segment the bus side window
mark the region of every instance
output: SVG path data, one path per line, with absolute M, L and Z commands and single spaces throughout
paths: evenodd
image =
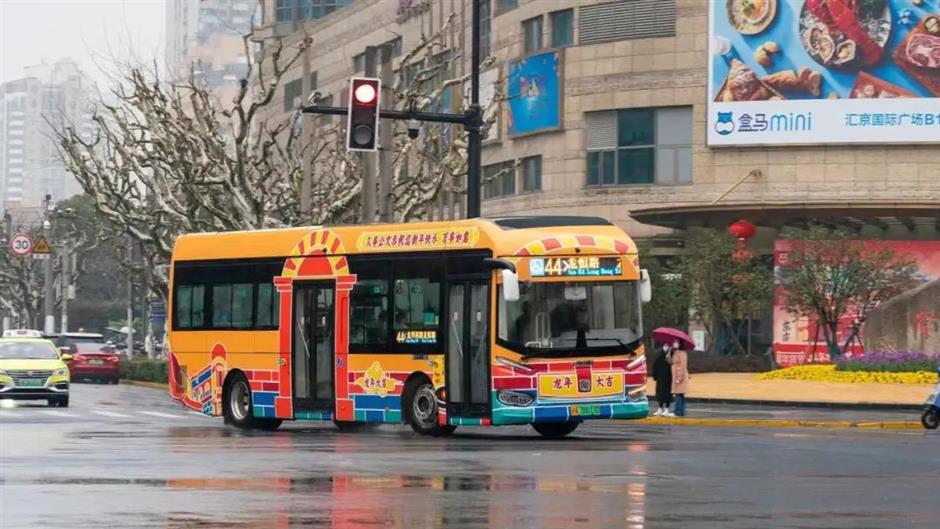
M 354 261 L 350 263 L 351 271 L 357 275 L 357 281 L 352 290 L 350 302 L 350 340 L 351 352 L 389 352 L 389 269 L 387 261 L 382 262 Z
M 176 311 L 176 327 L 180 329 L 192 328 L 192 293 L 193 287 L 188 285 L 182 285 L 177 287 L 176 295 L 174 300 Z
M 417 345 L 436 347 L 441 341 L 439 335 L 441 296 L 441 282 L 442 270 L 439 259 L 411 259 L 396 263 L 393 295 L 394 299 L 394 335 L 398 351 L 410 351 Z

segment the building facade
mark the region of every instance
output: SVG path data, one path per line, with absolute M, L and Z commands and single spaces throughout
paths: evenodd
M 246 69 L 245 50 L 243 38 L 258 23 L 255 19 L 260 17 L 258 0 L 166 0 L 166 62 L 169 75 L 186 79 L 192 74 L 212 89 L 234 84 L 239 79 L 243 77 Z
M 903 66 L 904 55 L 933 40 L 918 22 L 933 15 L 930 6 L 914 7 L 912 22 L 875 20 L 888 32 L 873 37 L 883 49 L 874 57 L 822 57 L 802 36 L 818 25 L 794 2 L 780 2 L 753 20 L 725 11 L 725 3 L 690 0 L 482 0 L 481 50 L 495 59 L 481 77 L 484 95 L 502 84 L 506 97 L 483 145 L 484 176 L 500 175 L 483 186 L 483 215 L 592 214 L 612 219 L 635 238 L 651 240 L 655 254 L 677 253 L 685 233 L 702 228 L 725 229 L 738 218 L 755 223 L 758 233 L 749 243 L 755 252 L 770 257 L 783 229 L 817 223 L 853 231 L 863 238 L 897 241 L 940 241 L 940 72 Z M 263 0 L 265 31 L 293 40 L 312 35 L 313 48 L 283 79 L 283 112 L 288 113 L 314 91 L 334 104 L 344 104 L 350 75 L 363 75 L 365 47 L 392 43 L 399 58 L 426 37 L 447 26 L 441 45 L 462 57 L 449 72 L 453 78 L 470 71 L 470 0 Z M 769 317 L 757 332 L 762 345 L 770 341 Z M 451 110 L 461 110 L 461 93 L 454 93 Z M 460 215 L 460 208 L 451 208 L 443 213 Z M 804 116 L 818 124 L 812 131 Z M 901 9 L 890 0 L 891 13 Z
M 928 239 L 940 237 L 940 151 L 935 144 L 796 145 L 708 146 L 706 138 L 708 104 L 709 24 L 710 3 L 693 0 L 627 0 L 612 2 L 593 0 L 487 0 L 484 4 L 482 50 L 495 56 L 495 66 L 483 72 L 485 77 L 511 81 L 499 119 L 484 146 L 483 162 L 489 172 L 507 162 L 516 165 L 513 174 L 484 189 L 483 214 L 564 214 L 589 211 L 612 219 L 639 238 L 667 235 L 675 228 L 726 226 L 736 218 L 748 218 L 759 225 L 757 244 L 767 244 L 784 225 L 831 219 L 875 237 Z M 267 0 L 264 4 L 264 24 L 289 38 L 303 32 L 314 37 L 309 66 L 310 88 L 341 101 L 350 76 L 363 73 L 363 49 L 401 38 L 400 49 L 407 50 L 445 24 L 450 14 L 457 32 L 452 43 L 465 59 L 458 74 L 466 72 L 469 53 L 469 2 L 457 0 L 356 0 L 346 5 L 330 1 L 332 12 L 298 24 L 285 14 L 311 3 L 307 0 Z M 512 68 L 525 68 L 522 60 L 549 50 L 557 52 L 557 92 L 532 101 L 558 115 L 542 117 L 515 105 L 520 93 Z M 286 113 L 301 97 L 302 68 L 300 62 L 284 77 Z M 925 100 L 924 104 L 940 107 L 939 99 Z
M 92 131 L 91 85 L 76 63 L 68 58 L 52 63 L 33 66 L 26 69 L 26 77 L 0 85 L 0 187 L 0 203 L 9 211 L 38 209 L 48 194 L 54 202 L 81 193 L 81 186 L 66 170 L 53 139 L 53 129 L 64 124 L 73 125 L 86 139 L 90 139 Z

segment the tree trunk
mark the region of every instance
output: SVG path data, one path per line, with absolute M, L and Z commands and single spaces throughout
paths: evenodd
M 838 338 L 837 334 L 838 328 L 838 321 L 833 322 L 826 322 L 824 330 L 825 330 L 824 336 L 826 341 L 830 360 L 834 362 L 841 354 L 840 344 L 838 342 Z

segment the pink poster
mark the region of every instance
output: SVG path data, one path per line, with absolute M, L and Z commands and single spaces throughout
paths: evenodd
M 784 309 L 782 293 L 778 290 L 774 296 L 773 312 L 774 332 L 773 351 L 777 365 L 783 367 L 808 363 L 829 363 L 829 357 L 822 329 L 818 327 L 815 318 L 798 318 Z M 924 282 L 940 277 L 940 241 L 869 241 L 865 244 L 875 248 L 890 246 L 901 256 L 907 256 L 914 259 L 918 264 L 920 272 L 920 279 Z M 775 272 L 786 262 L 790 251 L 799 247 L 800 242 L 791 240 L 776 240 L 774 248 L 774 258 Z M 837 334 L 840 344 L 844 344 L 851 335 L 855 314 L 849 314 L 840 321 Z M 861 347 L 854 341 L 847 354 L 857 354 L 861 352 Z

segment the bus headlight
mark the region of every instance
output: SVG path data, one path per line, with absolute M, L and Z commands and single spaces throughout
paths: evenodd
M 497 397 L 500 402 L 509 406 L 520 407 L 527 407 L 531 405 L 534 399 L 531 395 L 524 393 L 506 390 L 502 390 L 497 393 Z

